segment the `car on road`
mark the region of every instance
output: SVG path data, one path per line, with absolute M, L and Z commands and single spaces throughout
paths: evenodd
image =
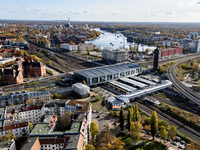
M 100 115 L 99 115 L 95 118 L 100 118 Z
M 145 133 L 147 131 L 143 130 L 142 129 L 142 133 Z

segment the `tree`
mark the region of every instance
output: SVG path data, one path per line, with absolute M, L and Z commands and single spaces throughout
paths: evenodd
M 90 55 L 90 50 L 88 45 L 87 48 L 87 55 Z
M 151 133 L 153 137 L 153 140 L 158 130 L 158 122 L 157 115 L 156 111 L 154 111 L 152 112 L 151 121 Z
M 85 150 L 95 150 L 95 147 L 93 145 L 89 144 L 87 144 Z
M 200 149 L 200 145 L 195 143 L 192 141 L 188 144 L 187 143 L 186 150 L 199 150 Z
M 66 113 L 59 117 L 58 117 L 56 126 L 56 130 L 59 131 L 66 131 L 68 128 L 71 122 L 71 118 L 72 114 L 71 111 L 67 111 Z
M 146 48 L 146 50 L 145 50 L 147 54 L 152 51 L 151 50 L 150 48 Z
M 8 140 L 6 141 L 11 140 L 16 138 L 14 134 L 13 134 L 11 130 L 9 130 L 5 137 L 5 140 Z
M 124 128 L 124 112 L 123 107 L 120 111 L 120 117 L 119 115 L 120 119 L 119 117 L 120 124 L 120 127 L 123 132 Z
M 138 109 L 138 105 L 134 105 L 133 112 L 133 121 L 135 122 L 139 122 L 140 120 L 140 113 Z
M 21 50 L 19 50 L 18 53 L 19 56 L 24 56 L 24 52 Z
M 33 124 L 30 122 L 28 122 L 29 128 L 30 133 L 33 129 Z
M 128 110 L 127 121 L 127 127 L 130 132 L 130 127 L 132 120 L 131 118 L 132 116 L 130 107 Z
M 145 126 L 146 125 L 150 125 L 151 123 L 151 117 L 147 117 L 144 121 Z
M 139 122 L 132 122 L 131 125 L 130 130 L 134 139 L 137 141 L 139 140 L 141 135 L 142 129 L 142 124 Z
M 172 140 L 174 140 L 176 136 L 177 131 L 177 127 L 173 126 L 171 126 L 171 128 L 168 133 L 168 137 Z
M 197 80 L 199 79 L 198 75 L 196 75 L 194 79 Z
M 165 126 L 160 126 L 160 138 L 164 140 L 165 139 L 166 139 L 168 135 L 168 131 L 167 133 Z
M 95 138 L 93 137 L 99 134 L 99 126 L 97 122 L 96 121 L 92 121 L 90 127 L 90 131 L 93 139 Z
M 76 45 L 74 42 L 70 41 L 70 45 Z

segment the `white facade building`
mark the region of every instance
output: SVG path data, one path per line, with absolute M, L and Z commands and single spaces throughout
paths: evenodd
M 64 43 L 62 44 L 61 45 L 61 49 L 72 51 L 77 51 L 77 45 L 72 45 Z

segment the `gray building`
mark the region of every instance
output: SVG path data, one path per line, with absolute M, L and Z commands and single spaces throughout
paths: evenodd
M 120 49 L 116 50 L 109 49 L 106 49 L 102 50 L 102 59 L 105 60 L 115 62 L 119 63 L 117 62 L 122 62 L 129 61 L 129 52 L 127 50 L 123 49 L 124 50 Z
M 142 69 L 140 65 L 135 63 L 124 63 L 126 64 L 121 64 L 106 66 L 95 68 L 83 70 L 78 71 L 74 72 L 74 76 L 77 77 L 75 78 L 81 82 L 85 81 L 87 85 L 92 86 L 90 85 L 95 85 L 103 83 L 110 81 L 119 79 L 125 77 L 135 75 L 137 75 L 141 73 Z

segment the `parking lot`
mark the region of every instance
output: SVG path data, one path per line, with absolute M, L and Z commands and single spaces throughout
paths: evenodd
M 100 131 L 104 129 L 105 125 L 106 125 L 108 124 L 110 128 L 117 128 L 115 127 L 119 125 L 118 120 L 118 118 L 115 118 L 110 116 L 106 114 L 100 113 L 92 113 L 92 120 L 93 120 L 97 121 L 99 125 L 99 129 Z M 114 122 L 117 122 L 115 125 Z

